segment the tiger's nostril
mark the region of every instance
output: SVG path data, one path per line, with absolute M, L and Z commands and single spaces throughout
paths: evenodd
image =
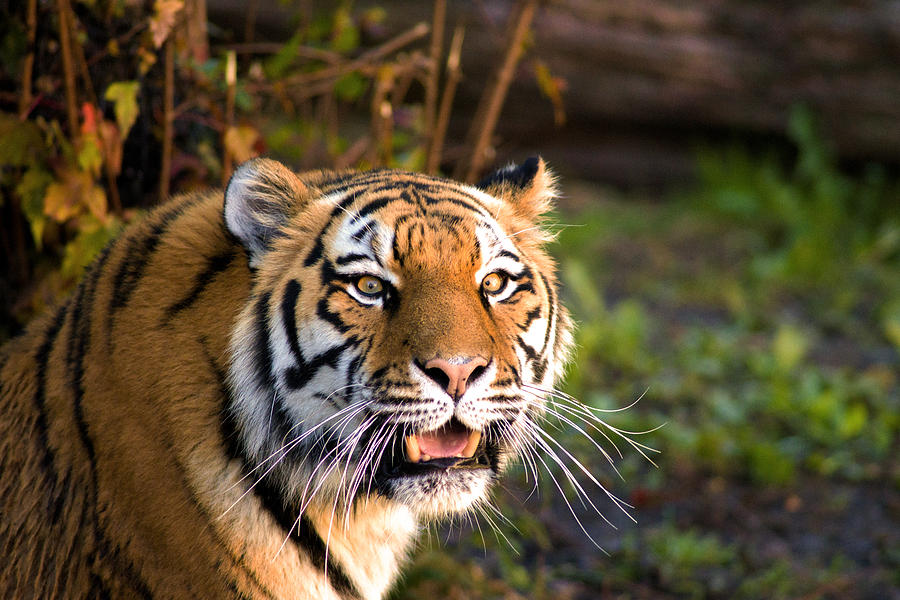
M 469 359 L 465 359 L 461 362 L 453 362 L 440 358 L 434 358 L 425 363 L 423 370 L 426 375 L 434 381 L 452 397 L 456 400 L 464 394 L 467 382 L 477 378 L 485 371 L 488 361 L 480 356 Z
M 436 367 L 432 367 L 424 369 L 425 374 L 439 385 L 443 389 L 448 389 L 451 382 L 450 378 L 445 371 Z

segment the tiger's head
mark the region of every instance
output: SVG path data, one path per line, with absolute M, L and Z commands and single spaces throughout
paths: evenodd
M 540 158 L 504 169 L 474 187 L 423 175 L 395 171 L 294 173 L 275 161 L 260 158 L 240 166 L 227 186 L 224 212 L 227 229 L 242 243 L 255 274 L 251 297 L 240 316 L 230 343 L 230 410 L 239 449 L 252 480 L 272 491 L 295 514 L 312 505 L 345 508 L 374 495 L 402 505 L 423 518 L 462 512 L 486 497 L 489 486 L 508 462 L 532 443 L 545 396 L 562 371 L 571 341 L 569 317 L 558 303 L 553 263 L 542 248 L 548 237 L 539 223 L 554 195 L 551 176 Z

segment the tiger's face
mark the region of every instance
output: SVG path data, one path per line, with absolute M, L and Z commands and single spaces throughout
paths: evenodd
M 355 174 L 319 173 L 302 180 L 274 161 L 258 160 L 243 166 L 231 181 L 226 196 L 226 224 L 245 245 L 256 274 L 255 287 L 232 338 L 231 409 L 252 479 L 277 491 L 285 506 L 301 512 L 310 504 L 343 509 L 374 495 L 405 506 L 420 516 L 430 517 L 463 511 L 485 497 L 491 482 L 530 441 L 546 392 L 560 373 L 570 341 L 568 316 L 557 304 L 552 264 L 541 248 L 544 239 L 535 222 L 552 193 L 541 161 L 499 172 L 480 189 L 420 175 L 390 171 Z

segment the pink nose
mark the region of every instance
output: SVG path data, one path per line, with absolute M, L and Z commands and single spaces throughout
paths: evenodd
M 456 400 L 464 394 L 467 382 L 472 376 L 473 372 L 486 366 L 489 362 L 481 357 L 475 357 L 464 362 L 453 363 L 441 358 L 434 358 L 425 363 L 424 370 L 429 377 L 445 388 L 448 394 Z

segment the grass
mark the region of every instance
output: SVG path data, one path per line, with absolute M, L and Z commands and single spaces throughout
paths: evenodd
M 627 411 L 607 415 L 608 422 L 625 430 L 642 431 L 665 425 L 639 439 L 663 452 L 653 456 L 657 469 L 631 450 L 616 464 L 624 480 L 619 480 L 592 444 L 571 427 L 546 425 L 602 482 L 634 505 L 635 526 L 610 503 L 600 505 L 619 529 L 612 529 L 588 509 L 575 512 L 606 553 L 593 548 L 551 485 L 543 485 L 540 497 L 522 501 L 531 487 L 521 472 L 513 474 L 495 500 L 512 523 L 497 525 L 508 539 L 454 528 L 448 545 L 434 535 L 393 598 L 421 598 L 430 593 L 469 598 L 885 598 L 900 586 L 900 452 L 900 241 L 899 189 L 874 166 L 854 178 L 838 170 L 805 111 L 797 111 L 790 127 L 798 149 L 795 157 L 753 156 L 740 149 L 702 153 L 700 188 L 660 204 L 637 200 L 600 189 L 576 192 L 570 203 L 591 208 L 577 212 L 561 210 L 558 252 L 565 300 L 578 322 L 578 353 L 564 389 L 592 407 L 613 410 L 641 400 Z

